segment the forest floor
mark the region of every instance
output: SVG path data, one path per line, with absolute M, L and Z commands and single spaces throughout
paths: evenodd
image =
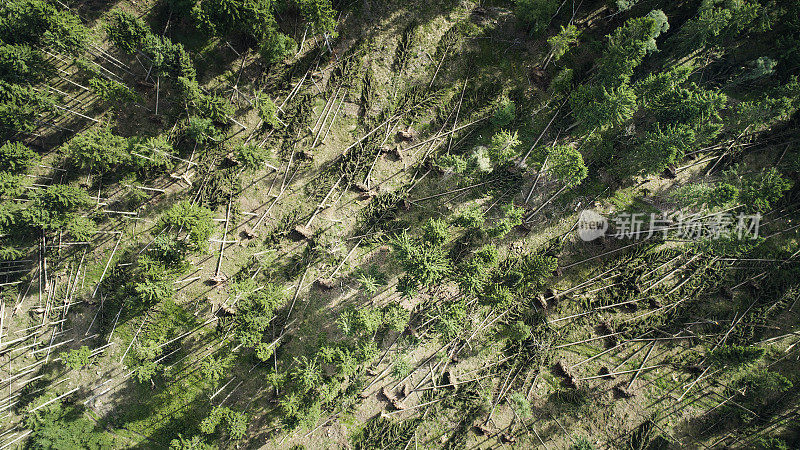
M 218 39 L 197 49 L 191 36 L 176 36 L 199 56 L 199 80 L 208 87 L 227 86 L 240 109 L 226 139 L 232 142 L 249 141 L 269 145 L 269 136 L 257 131 L 259 120 L 242 94 L 266 88 L 278 106 L 290 96 L 312 96 L 311 125 L 292 149 L 275 149 L 270 166 L 254 173 L 239 173 L 242 189 L 231 204 L 223 197 L 214 210 L 217 230 L 201 255 L 190 258 L 191 267 L 176 279 L 176 303 L 192 314 L 195 325 L 170 362 L 179 382 L 165 386 L 135 382 L 123 360 L 150 319 L 106 309 L 96 286 L 113 271 L 118 260 L 140 250 L 156 237 L 152 229 L 161 211 L 211 178 L 198 170 L 198 155 L 182 155 L 172 174 L 143 185 L 147 200 L 129 212 L 130 183 L 124 180 L 105 185 L 99 176 L 79 180 L 103 207 L 102 238 L 92 243 L 92 251 L 59 242 L 57 261 L 48 260 L 47 285 L 32 284 L 6 325 L 4 343 L 38 329 L 34 345 L 3 349 L 2 378 L 15 377 L 42 362 L 35 350 L 57 358 L 61 351 L 86 345 L 99 350 L 89 370 L 45 373 L 52 390 L 60 394 L 76 389 L 85 394 L 86 406 L 115 433 L 139 448 L 166 448 L 186 418 L 203 418 L 196 399 L 208 394 L 190 389 L 197 363 L 214 353 L 224 341 L 215 324 L 236 299 L 229 283 L 209 282 L 219 273 L 230 279 L 241 271 L 262 270 L 284 286 L 292 307 L 284 320 L 287 339 L 276 356 L 290 360 L 338 333 L 336 319 L 349 306 L 400 304 L 409 311 L 430 298 L 448 299 L 455 293 L 443 288 L 408 301 L 397 292 L 398 271 L 380 234 L 360 229 L 360 215 L 372 199 L 344 186 L 329 169 L 364 133 L 359 121 L 363 105 L 358 89 L 331 80 L 331 74 L 346 62 L 353 49 L 363 44 L 366 69 L 374 74 L 373 114 L 414 85 L 430 83 L 455 108 L 449 113 L 460 117 L 439 129 L 430 116 L 392 118 L 389 125 L 378 130 L 387 148 L 400 148 L 400 158 L 389 152 L 377 156 L 365 184 L 379 194 L 408 187 L 409 209 L 399 217 L 414 228 L 429 217 L 445 217 L 468 206 L 480 205 L 491 219 L 505 203 L 525 204 L 535 171 L 527 168 L 523 186 L 487 191 L 456 174 L 418 167 L 433 146 L 471 148 L 486 144 L 494 128 L 476 111 L 459 111 L 458 96 L 481 98 L 481 89 L 515 93 L 531 106 L 522 111 L 521 141 L 530 143 L 550 118 L 551 109 L 536 113 L 548 100 L 547 87 L 529 76 L 548 54 L 545 40 L 531 40 L 510 10 L 476 2 L 465 0 L 457 2 L 369 2 L 369 10 L 342 15 L 339 26 L 349 31 L 335 44 L 335 56 L 322 60 L 316 40 L 307 38 L 297 56 L 285 66 L 265 73 L 253 54 Z M 589 207 L 609 216 L 634 207 L 658 212 L 674 188 L 703 179 L 704 164 L 681 170 L 677 179 L 653 178 L 609 192 L 590 187 L 557 200 L 537 214 L 528 228 L 511 231 L 499 246 L 504 254 L 540 248 L 555 238 L 563 242 L 560 276 L 549 289 L 568 293 L 549 306 L 547 318 L 564 343 L 553 360 L 530 361 L 525 370 L 491 373 L 481 381 L 490 394 L 509 387 L 509 378 L 538 373 L 521 385 L 530 386 L 532 416 L 521 418 L 508 401 L 492 405 L 490 433 L 470 432 L 465 448 L 528 447 L 566 448 L 585 436 L 599 445 L 625 442 L 642 423 L 653 423 L 675 446 L 710 447 L 723 436 L 702 434 L 703 416 L 726 402 L 726 386 L 710 371 L 701 375 L 673 370 L 673 365 L 716 343 L 720 333 L 704 333 L 702 322 L 678 335 L 650 331 L 622 344 L 597 323 L 625 321 L 663 306 L 604 309 L 597 297 L 624 275 L 622 260 L 592 259 L 624 247 L 627 241 L 582 242 L 573 230 L 582 210 Z M 444 446 L 452 429 L 471 425 L 457 411 L 438 409 L 424 389 L 431 373 L 447 371 L 450 380 L 469 380 L 503 357 L 502 348 L 483 347 L 455 362 L 441 354 L 442 341 L 394 332 L 377 344 L 384 357 L 369 370 L 371 379 L 358 404 L 330 415 L 324 412 L 316 427 L 281 433 L 273 412 L 278 396 L 263 380 L 257 359 L 237 358 L 210 401 L 247 410 L 253 419 L 239 448 L 345 447 L 370 418 L 381 415 L 394 419 L 423 418 L 415 433 L 415 447 Z M 119 112 L 120 134 L 152 134 L 161 128 L 152 121 L 157 99 L 148 86 L 143 106 Z M 662 266 L 647 279 L 675 289 L 694 275 L 694 255 L 675 253 L 657 262 Z M 309 242 L 292 231 L 296 224 L 307 224 L 324 256 L 308 267 L 301 266 Z M 94 111 L 84 90 L 62 79 L 52 86 L 67 93 L 83 111 Z M 130 0 L 113 4 L 164 26 L 152 13 L 153 2 Z M 386 276 L 376 293 L 365 293 L 356 276 L 373 268 Z M 405 398 L 406 411 L 394 411 L 383 392 L 418 387 L 424 388 Z M 545 175 L 527 204 L 540 205 L 557 190 Z M 49 306 L 65 310 L 60 323 L 42 325 L 41 310 Z M 444 34 L 453 27 L 461 29 L 460 40 L 445 52 L 438 47 Z M 714 317 L 724 310 L 710 298 L 698 306 L 698 317 Z M 36 183 L 48 184 L 68 175 L 42 167 Z M 103 49 L 126 62 L 137 80 L 146 69 L 110 48 Z M 22 376 L 9 388 L 44 389 L 33 378 Z M 565 386 L 577 384 L 583 398 L 563 398 Z M 98 334 L 99 323 L 114 322 L 113 337 Z M 87 125 L 81 118 L 56 123 L 65 129 Z M 393 373 L 398 360 L 411 366 L 408 376 Z M 475 120 L 451 140 L 444 132 Z M 57 153 L 44 158 L 43 165 L 59 167 Z M 404 36 L 413 41 L 405 54 L 397 47 Z M 544 156 L 534 153 L 527 167 L 538 167 Z M 397 131 L 412 129 L 415 139 L 403 140 Z M 320 279 L 334 279 L 332 290 L 319 287 Z M 58 65 L 65 75 L 74 70 L 66 60 Z M 95 31 L 102 33 L 102 12 L 96 16 Z M 159 109 L 167 110 L 170 98 L 159 98 Z M 5 413 L 9 424 L 22 419 L 13 413 Z M 43 142 L 58 141 L 56 135 L 42 137 Z M 775 337 L 791 331 L 777 326 Z M 779 340 L 772 351 L 785 351 Z M 570 368 L 562 375 L 556 365 Z M 528 371 L 541 364 L 542 372 Z

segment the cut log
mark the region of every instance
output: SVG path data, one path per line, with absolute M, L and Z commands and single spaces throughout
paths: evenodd
M 295 232 L 301 236 L 306 239 L 311 239 L 313 236 L 313 231 L 310 227 L 302 226 L 304 225 L 299 225 L 294 228 Z
M 373 190 L 368 190 L 368 191 L 360 193 L 359 198 L 361 200 L 368 200 L 378 196 L 378 195 L 377 191 Z
M 334 280 L 326 278 L 320 278 L 316 280 L 316 284 L 320 287 L 327 290 L 333 289 L 335 287 L 335 283 Z
M 224 312 L 226 316 L 231 316 L 236 315 L 237 311 L 237 308 L 233 305 L 227 303 L 223 303 L 220 307 L 220 310 Z
M 404 410 L 408 408 L 402 401 L 398 399 L 398 397 L 385 386 L 384 386 L 381 391 L 383 395 L 392 405 L 396 410 Z
M 676 168 L 673 163 L 667 166 L 667 167 L 661 175 L 664 178 L 671 179 L 675 179 L 677 176 L 677 172 Z
M 508 444 L 512 444 L 517 442 L 517 439 L 512 435 L 508 433 L 505 433 L 501 434 L 501 441 L 504 443 Z
M 615 379 L 616 377 L 612 372 L 607 366 L 603 366 L 600 370 L 598 374 L 603 375 L 603 378 L 608 379 Z
M 485 436 L 489 437 L 493 436 L 496 432 L 497 431 L 493 429 L 488 427 L 483 423 L 481 422 L 477 424 L 476 423 L 475 427 L 479 432 Z
M 613 391 L 616 397 L 621 398 L 631 398 L 635 396 L 635 393 L 631 390 L 621 384 L 614 387 Z
M 400 140 L 409 142 L 414 140 L 416 137 L 416 132 L 410 127 L 409 127 L 405 130 L 398 130 L 397 135 Z
M 213 286 L 219 286 L 223 284 L 227 281 L 228 277 L 226 275 L 222 274 L 218 274 L 210 278 L 209 280 Z
M 537 303 L 539 307 L 543 310 L 547 310 L 548 306 L 548 304 L 546 299 L 544 295 L 540 293 L 536 297 Z
M 572 374 L 564 360 L 562 359 L 557 362 L 554 368 L 557 375 L 561 376 L 565 382 L 568 386 L 573 388 L 577 387 L 576 380 L 573 374 Z
M 381 391 L 382 395 L 389 401 L 397 400 L 397 396 L 386 387 L 388 386 L 384 386 Z

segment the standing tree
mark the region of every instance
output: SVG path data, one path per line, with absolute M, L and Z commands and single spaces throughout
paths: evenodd
M 398 282 L 397 289 L 404 295 L 410 297 L 414 295 L 419 287 L 426 288 L 431 288 L 451 273 L 451 263 L 443 249 L 438 245 L 421 240 L 414 240 L 404 231 L 393 239 L 394 256 L 406 273 Z
M 559 8 L 561 2 L 557 0 L 515 0 L 515 13 L 521 20 L 530 24 L 532 35 L 537 35 L 543 32 L 549 25 Z
M 758 1 L 734 1 L 732 2 L 702 2 L 697 15 L 683 25 L 675 37 L 675 41 L 688 51 L 699 49 L 712 45 L 716 45 L 734 38 L 749 29 L 758 32 L 767 31 L 771 26 L 769 19 L 770 15 Z
M 609 89 L 603 86 L 591 85 L 582 85 L 575 90 L 570 98 L 573 115 L 584 128 L 589 130 L 620 126 L 634 116 L 637 105 L 637 98 L 634 90 L 625 83 L 617 87 Z
M 193 8 L 191 14 L 194 20 L 199 24 L 200 28 L 218 36 L 225 36 L 235 33 L 244 35 L 259 43 L 264 41 L 278 27 L 272 12 L 272 2 L 268 0 L 200 0 Z
M 516 131 L 513 132 L 505 130 L 501 130 L 493 135 L 487 149 L 487 154 L 494 164 L 502 164 L 514 157 L 517 153 L 517 148 L 520 143 Z
M 79 348 L 68 351 L 62 352 L 60 356 L 66 366 L 74 370 L 78 370 L 84 367 L 90 363 L 92 350 L 90 348 L 84 345 Z
M 618 86 L 629 82 L 634 70 L 642 61 L 646 55 L 657 49 L 655 39 L 669 28 L 666 17 L 662 11 L 656 10 L 644 17 L 631 19 L 608 36 L 609 42 L 606 50 L 599 61 L 598 77 L 601 83 L 609 88 Z
M 128 140 L 128 150 L 131 154 L 129 162 L 132 167 L 137 170 L 143 175 L 149 175 L 155 172 L 166 169 L 170 164 L 170 156 L 174 154 L 174 150 L 172 145 L 168 140 L 166 136 L 158 136 L 147 138 L 133 137 Z
M 640 144 L 633 149 L 630 160 L 621 161 L 624 167 L 619 168 L 624 172 L 635 174 L 640 173 L 646 175 L 660 173 L 670 165 L 680 161 L 696 141 L 695 132 L 688 126 L 680 124 L 663 127 L 657 125 L 655 131 L 649 132 L 644 136 Z
M 336 12 L 332 6 L 331 0 L 297 0 L 300 10 L 302 16 L 317 32 L 326 34 L 333 33 L 336 25 Z
M 194 78 L 179 77 L 177 80 L 177 85 L 180 98 L 184 101 L 191 111 L 195 112 L 202 117 L 209 119 L 215 123 L 225 124 L 233 114 L 233 107 L 227 99 L 213 95 L 206 94 Z
M 78 55 L 85 50 L 88 40 L 88 31 L 81 23 L 79 18 L 70 12 L 64 10 L 45 0 L 6 0 L 0 7 L 0 41 L 9 44 L 29 44 L 35 46 L 39 46 L 74 55 Z
M 168 229 L 177 234 L 181 232 L 185 233 L 185 238 L 194 249 L 200 249 L 205 246 L 214 230 L 213 215 L 212 211 L 204 207 L 185 201 L 180 201 L 164 213 L 159 223 L 159 228 L 163 230 Z
M 264 126 L 273 129 L 277 128 L 280 123 L 277 114 L 278 112 L 277 107 L 270 97 L 260 93 L 254 96 L 253 104 L 257 109 L 260 120 L 262 120 Z
M 90 87 L 101 100 L 115 108 L 122 108 L 127 107 L 131 102 L 140 101 L 139 96 L 134 91 L 124 84 L 117 81 L 99 77 L 93 77 L 89 82 Z
M 45 113 L 54 111 L 54 102 L 52 97 L 42 93 L 31 87 L 8 83 L 0 79 L 0 142 L 10 139 L 19 133 L 29 133 L 36 129 L 40 119 Z
M 280 62 L 292 55 L 297 51 L 297 44 L 294 39 L 278 31 L 275 31 L 265 38 L 264 42 L 260 48 L 259 52 L 263 59 L 269 64 L 275 64 Z
M 38 154 L 23 144 L 18 142 L 8 142 L 0 146 L 0 171 L 8 172 L 18 174 L 26 172 L 39 163 L 40 159 Z
M 71 164 L 83 170 L 97 171 L 104 173 L 121 164 L 126 163 L 129 157 L 127 139 L 112 133 L 108 127 L 96 127 L 79 134 L 70 140 L 63 148 L 64 155 Z
M 106 24 L 106 30 L 108 38 L 111 42 L 125 52 L 131 55 L 136 54 L 144 41 L 145 37 L 151 34 L 150 29 L 143 20 L 126 11 L 118 10 L 112 11 Z
M 0 44 L 0 79 L 12 83 L 32 84 L 43 80 L 52 72 L 52 67 L 44 58 L 41 52 L 25 44 L 17 45 Z
M 555 145 L 549 153 L 549 165 L 548 172 L 555 178 L 564 184 L 567 189 L 576 186 L 587 176 L 588 172 L 581 154 L 576 148 L 568 145 Z
M 234 153 L 237 159 L 243 166 L 245 170 L 254 171 L 261 169 L 268 160 L 270 153 L 268 149 L 252 144 L 240 144 L 235 148 Z
M 77 187 L 59 184 L 55 184 L 36 192 L 29 207 L 22 211 L 22 217 L 30 227 L 47 231 L 62 229 L 69 226 L 70 222 L 85 220 L 77 212 L 94 204 L 85 191 Z
M 567 189 L 575 186 L 585 179 L 588 174 L 588 170 L 584 163 L 583 157 L 579 151 L 573 147 L 568 145 L 555 145 L 547 156 L 547 166 L 542 168 L 562 184 L 561 188 L 527 217 L 526 220 L 530 220 L 534 215 L 551 202 L 562 192 Z
M 191 116 L 189 119 L 185 130 L 186 136 L 198 144 L 203 144 L 209 141 L 215 142 L 219 142 L 221 138 L 218 131 L 214 125 L 211 119 L 207 119 L 195 116 Z
M 225 406 L 217 406 L 212 409 L 210 413 L 200 424 L 200 431 L 204 434 L 214 434 L 217 430 L 220 424 L 224 426 L 223 430 L 230 440 L 237 440 L 242 438 L 246 434 L 248 418 L 246 414 L 242 412 L 236 412 Z
M 740 193 L 740 202 L 750 210 L 763 213 L 769 211 L 773 204 L 779 200 L 783 195 L 787 191 L 792 187 L 793 183 L 785 178 L 774 168 L 770 168 L 767 170 L 747 177 L 742 180 L 742 187 Z
M 251 287 L 241 292 L 235 293 L 239 298 L 235 320 L 234 335 L 237 341 L 245 347 L 250 348 L 256 347 L 262 340 L 264 333 L 268 328 L 275 316 L 275 312 L 285 304 L 286 298 L 281 288 L 272 284 L 268 284 L 262 287 L 256 288 Z

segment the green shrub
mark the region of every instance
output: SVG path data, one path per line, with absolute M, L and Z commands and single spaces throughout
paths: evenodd
M 78 370 L 89 364 L 92 351 L 88 346 L 81 346 L 80 348 L 60 353 L 60 355 L 66 366 L 74 370 Z
M 456 213 L 450 221 L 456 226 L 466 228 L 479 228 L 483 226 L 485 221 L 484 213 L 480 207 L 470 207 Z
M 389 328 L 399 332 L 405 330 L 410 319 L 410 313 L 408 310 L 397 304 L 392 303 L 383 308 L 383 321 Z
M 413 367 L 406 358 L 399 354 L 398 354 L 394 361 L 391 373 L 395 378 L 400 379 L 404 378 L 412 371 Z
M 711 360 L 721 364 L 741 365 L 746 363 L 750 363 L 762 357 L 765 353 L 765 349 L 757 347 L 732 345 L 727 345 L 716 348 L 712 351 L 709 356 Z
M 595 448 L 589 439 L 585 437 L 578 437 L 575 443 L 570 448 L 570 450 L 594 450 Z
M 173 439 L 170 443 L 169 450 L 213 450 L 218 447 L 205 443 L 199 435 L 192 436 L 191 438 L 185 437 L 180 433 L 177 438 Z
M 263 94 L 259 94 L 255 96 L 253 103 L 257 110 L 259 118 L 264 122 L 264 126 L 274 129 L 278 128 L 280 121 L 277 116 L 278 112 L 277 107 L 271 98 Z
M 527 398 L 523 393 L 519 392 L 513 392 L 509 397 L 510 403 L 521 419 L 525 419 L 529 418 L 533 416 L 531 405 Z
M 262 168 L 269 158 L 270 152 L 266 149 L 253 144 L 246 145 L 244 144 L 240 144 L 235 148 L 234 152 L 237 159 L 246 170 L 255 171 Z

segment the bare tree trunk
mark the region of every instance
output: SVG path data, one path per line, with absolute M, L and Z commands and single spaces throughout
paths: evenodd
M 230 219 L 230 212 L 232 200 L 233 198 L 229 197 L 229 202 L 226 211 L 226 215 L 224 231 L 223 236 L 221 240 L 220 247 L 220 254 L 217 263 L 215 271 L 215 278 L 219 276 L 221 265 L 224 255 L 225 244 L 226 244 L 225 240 L 227 236 Z

